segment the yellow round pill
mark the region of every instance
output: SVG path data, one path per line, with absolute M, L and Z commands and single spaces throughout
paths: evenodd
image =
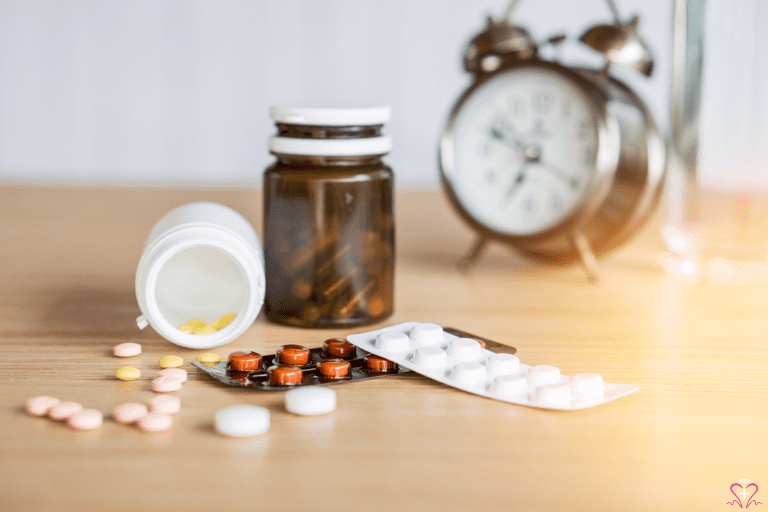
M 141 374 L 140 370 L 134 367 L 121 367 L 115 371 L 115 376 L 119 379 L 125 381 L 131 381 L 135 380 L 139 378 Z
M 175 368 L 179 367 L 183 365 L 183 360 L 181 357 L 170 355 L 162 357 L 159 361 L 159 365 L 164 368 Z
M 204 353 L 197 357 L 197 361 L 205 363 L 217 363 L 221 361 L 221 357 L 215 353 Z

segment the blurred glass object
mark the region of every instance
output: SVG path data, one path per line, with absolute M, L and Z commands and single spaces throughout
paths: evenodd
M 668 251 L 664 265 L 669 272 L 689 278 L 704 278 L 717 283 L 748 284 L 768 282 L 768 93 L 768 30 L 768 3 L 764 0 L 675 0 L 671 110 L 672 136 L 670 144 L 666 210 L 663 226 L 663 237 Z

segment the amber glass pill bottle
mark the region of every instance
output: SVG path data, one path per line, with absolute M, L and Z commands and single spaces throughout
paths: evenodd
M 391 139 L 380 132 L 391 114 L 388 107 L 353 109 L 274 108 L 270 111 L 278 132 L 269 142 L 270 152 L 276 156 L 276 162 L 267 169 L 264 176 L 264 233 L 266 284 L 265 310 L 269 319 L 279 323 L 310 328 L 364 325 L 374 323 L 391 315 L 393 306 L 394 242 L 393 211 L 393 172 L 381 159 L 391 150 Z

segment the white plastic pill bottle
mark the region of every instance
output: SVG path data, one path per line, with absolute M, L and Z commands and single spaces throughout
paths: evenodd
M 240 214 L 229 207 L 209 202 L 196 202 L 177 207 L 159 220 L 149 234 L 136 274 L 135 291 L 142 315 L 136 319 L 141 330 L 149 324 L 163 337 L 176 344 L 187 348 L 202 349 L 224 345 L 244 333 L 257 317 L 262 307 L 265 294 L 264 260 L 261 245 L 254 227 Z M 192 319 L 212 323 L 234 312 L 236 318 L 223 329 L 209 334 L 190 334 L 178 329 Z

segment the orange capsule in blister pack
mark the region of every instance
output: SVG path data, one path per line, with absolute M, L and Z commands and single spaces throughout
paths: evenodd
M 228 360 L 230 369 L 237 371 L 250 371 L 258 369 L 260 367 L 262 356 L 255 352 L 236 351 L 231 353 Z
M 301 383 L 303 376 L 302 369 L 296 366 L 283 364 L 277 364 L 269 367 L 267 371 L 269 386 L 293 386 Z
M 386 372 L 394 370 L 398 367 L 394 362 L 376 355 L 372 354 L 367 354 L 364 359 L 366 366 L 369 370 L 380 372 Z
M 279 347 L 276 352 L 276 360 L 283 364 L 296 365 L 304 365 L 308 363 L 309 359 L 309 349 L 300 345 L 290 344 Z
M 324 341 L 323 344 L 323 351 L 327 354 L 339 358 L 348 358 L 356 356 L 356 346 L 343 338 L 332 338 Z
M 336 359 L 328 359 L 320 361 L 315 365 L 318 371 L 323 377 L 336 378 L 344 377 L 349 374 L 351 367 L 350 362 L 343 359 L 338 358 Z

